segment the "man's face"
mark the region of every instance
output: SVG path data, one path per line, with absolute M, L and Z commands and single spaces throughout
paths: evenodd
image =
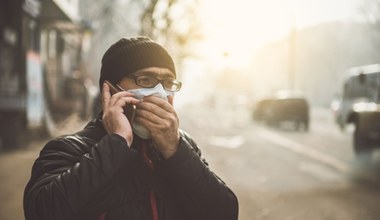
M 151 78 L 159 80 L 174 80 L 175 76 L 173 72 L 166 68 L 156 67 L 148 67 L 150 68 L 146 68 L 139 70 L 132 74 L 132 75 L 136 77 L 143 76 L 149 77 L 139 81 L 143 83 L 145 82 L 143 81 L 147 81 Z M 122 78 L 120 82 L 118 84 L 125 90 L 143 88 L 143 87 L 136 84 L 136 80 L 131 77 L 127 76 L 127 77 Z

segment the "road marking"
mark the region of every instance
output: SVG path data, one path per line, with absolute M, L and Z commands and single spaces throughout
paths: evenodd
M 209 139 L 209 143 L 213 145 L 226 148 L 233 149 L 239 148 L 245 142 L 245 138 L 243 136 L 237 135 L 239 136 L 228 136 L 230 137 L 224 136 L 211 136 Z
M 336 172 L 336 170 L 334 169 L 330 169 L 330 167 L 322 166 L 318 163 L 317 163 L 309 161 L 305 162 L 300 162 L 298 169 L 302 171 L 310 174 L 317 177 L 321 180 L 323 180 L 327 182 L 334 181 L 334 182 L 338 182 L 340 178 L 341 172 Z
M 343 162 L 335 158 L 311 148 L 299 143 L 285 137 L 277 134 L 268 130 L 262 129 L 260 129 L 258 133 L 261 137 L 272 143 L 285 148 L 293 151 L 300 154 L 311 158 L 330 166 L 342 172 L 347 172 L 350 170 L 348 166 Z

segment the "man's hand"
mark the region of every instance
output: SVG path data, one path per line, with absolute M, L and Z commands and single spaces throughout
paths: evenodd
M 142 125 L 148 129 L 151 133 L 152 140 L 155 146 L 161 153 L 165 159 L 167 159 L 174 155 L 177 150 L 179 142 L 180 137 L 179 132 L 179 120 L 177 115 L 172 105 L 173 101 L 173 97 L 169 95 L 169 102 L 161 98 L 156 97 L 152 96 L 144 97 L 143 101 L 137 105 L 137 109 L 135 119 L 136 122 Z
M 132 128 L 127 118 L 123 112 L 123 107 L 129 104 L 137 105 L 141 101 L 133 97 L 133 94 L 123 91 L 124 92 L 119 92 L 111 96 L 110 89 L 108 85 L 104 83 L 103 85 L 102 98 L 103 114 L 102 118 L 104 127 L 108 134 L 117 134 L 123 137 L 127 142 L 129 147 L 131 146 L 133 138 Z

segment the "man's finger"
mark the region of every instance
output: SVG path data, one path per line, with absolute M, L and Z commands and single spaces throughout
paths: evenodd
M 116 105 L 121 107 L 125 107 L 127 105 L 136 105 L 140 103 L 142 101 L 133 97 L 122 97 L 114 104 L 112 105 Z
M 109 100 L 110 104 L 111 105 L 115 105 L 119 100 L 124 98 L 126 97 L 130 97 L 134 98 L 134 94 L 126 91 L 120 91 L 122 92 L 118 92 L 112 95 L 110 101 Z
M 168 101 L 173 107 L 174 100 L 174 96 L 170 95 L 168 97 L 167 95 Z
M 103 110 L 107 109 L 109 105 L 109 102 L 111 97 L 110 90 L 109 86 L 105 83 L 103 83 L 102 96 L 102 102 Z
M 136 112 L 136 118 L 144 119 L 145 121 L 149 121 L 150 123 L 158 125 L 159 124 L 160 124 L 163 119 L 158 115 L 154 114 L 153 114 L 150 112 L 142 109 L 138 109 Z
M 144 101 L 137 105 L 137 109 L 140 110 L 148 112 L 152 114 L 156 115 L 161 118 L 165 118 L 167 117 L 166 115 L 171 113 L 162 108 L 158 105 L 155 104 L 151 102 L 145 101 Z
M 172 113 L 176 112 L 175 111 L 172 105 L 167 101 L 161 98 L 156 97 L 152 96 L 148 96 L 144 97 L 143 101 L 152 103 L 153 104 L 158 106 L 162 109 L 168 112 Z

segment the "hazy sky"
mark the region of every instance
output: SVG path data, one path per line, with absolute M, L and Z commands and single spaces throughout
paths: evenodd
M 240 62 L 244 62 L 244 58 L 261 47 L 266 43 L 287 35 L 292 27 L 301 28 L 315 24 L 328 21 L 356 19 L 360 16 L 358 5 L 363 4 L 363 0 L 202 0 L 200 9 L 206 40 L 202 46 L 203 54 L 211 59 L 210 62 L 220 63 L 220 59 L 223 59 L 223 54 L 228 53 L 232 63 Z
M 197 61 L 189 63 L 183 71 L 182 80 L 185 82 L 183 88 L 176 101 L 178 105 L 199 100 L 203 96 L 215 92 L 212 75 L 220 73 L 224 69 L 228 68 L 239 69 L 248 68 L 253 58 L 254 53 L 256 52 L 267 43 L 283 37 L 288 34 L 292 27 L 300 28 L 328 21 L 344 21 L 356 19 L 361 16 L 358 6 L 366 0 L 200 0 L 201 6 L 199 10 L 202 19 L 201 22 L 205 39 L 196 49 L 202 58 Z

